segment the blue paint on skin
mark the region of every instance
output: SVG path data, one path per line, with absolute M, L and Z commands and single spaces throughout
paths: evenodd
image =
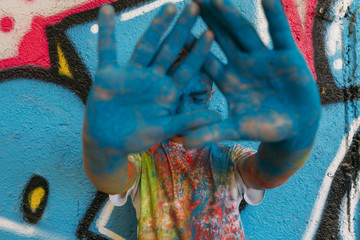
M 170 5 L 161 10 L 137 45 L 135 52 L 126 66 L 120 67 L 116 60 L 116 53 L 114 26 L 114 11 L 108 6 L 102 8 L 99 19 L 100 33 L 99 40 L 100 58 L 95 83 L 89 95 L 83 135 L 85 168 L 90 179 L 99 190 L 112 194 L 126 192 L 134 182 L 137 171 L 131 162 L 127 162 L 127 154 L 132 153 L 140 153 L 159 143 L 178 135 L 185 135 L 185 146 L 193 148 L 211 142 L 246 139 L 261 141 L 258 154 L 244 160 L 238 166 L 244 181 L 248 186 L 261 189 L 275 187 L 285 182 L 305 161 L 312 147 L 320 115 L 320 101 L 314 81 L 304 61 L 293 40 L 279 2 L 268 0 L 263 3 L 266 15 L 268 19 L 274 48 L 269 50 L 264 46 L 253 27 L 242 17 L 228 1 L 199 1 L 202 16 L 215 35 L 216 40 L 225 53 L 228 61 L 226 64 L 208 53 L 213 39 L 211 32 L 204 33 L 198 40 L 194 39 L 187 43 L 191 37 L 190 30 L 195 23 L 199 13 L 199 7 L 193 3 L 187 4 L 183 12 L 170 33 L 161 41 L 176 12 L 174 6 Z M 229 118 L 221 121 L 217 114 L 207 110 L 210 100 L 213 80 L 227 99 L 230 114 Z M 179 65 L 173 66 L 183 47 L 188 47 L 189 54 Z M 220 165 L 215 171 L 220 173 L 224 168 Z M 246 39 L 240 34 L 246 33 Z
M 216 113 L 209 110 L 196 108 L 191 111 L 177 111 L 181 106 L 181 99 L 188 99 L 185 88 L 194 76 L 200 75 L 200 70 L 206 60 L 214 36 L 210 31 L 206 31 L 193 45 L 185 59 L 174 68 L 173 65 L 189 36 L 191 29 L 199 15 L 199 8 L 195 3 L 189 2 L 185 7 L 172 30 L 159 45 L 160 40 L 176 14 L 176 9 L 175 5 L 169 5 L 161 10 L 137 45 L 133 55 L 127 66 L 120 67 L 116 60 L 116 51 L 114 11 L 111 6 L 106 6 L 101 9 L 99 17 L 99 66 L 94 84 L 89 95 L 83 134 L 84 157 L 85 169 L 96 187 L 106 192 L 117 192 L 133 180 L 128 174 L 126 156 L 131 153 L 144 151 L 165 139 L 170 138 L 183 132 L 219 121 L 220 117 Z M 114 187 L 114 181 L 119 181 L 120 185 Z
M 212 142 L 224 140 L 257 140 L 262 142 L 256 155 L 241 163 L 239 169 L 246 184 L 254 188 L 272 188 L 283 183 L 303 165 L 312 147 L 320 116 L 320 102 L 314 80 L 293 40 L 279 1 L 264 0 L 263 5 L 268 21 L 274 48 L 267 50 L 254 29 L 237 11 L 229 1 L 216 0 L 212 1 L 199 1 L 202 17 L 215 34 L 217 41 L 225 53 L 229 62 L 225 65 L 219 60 L 208 55 L 213 35 L 209 32 L 204 33 L 192 47 L 190 53 L 180 65 L 173 69 L 173 64 L 190 35 L 190 30 L 196 21 L 200 9 L 193 3 L 188 4 L 171 32 L 158 47 L 160 39 L 167 29 L 176 12 L 174 6 L 170 5 L 161 11 L 139 42 L 128 65 L 120 68 L 117 63 L 115 54 L 114 11 L 108 6 L 102 8 L 99 19 L 100 31 L 99 41 L 100 57 L 96 80 L 89 97 L 84 130 L 84 155 L 85 167 L 90 178 L 99 189 L 111 193 L 118 193 L 120 188 L 124 190 L 132 180 L 126 162 L 126 154 L 145 151 L 159 142 L 180 134 L 185 136 L 185 146 L 193 148 Z M 203 84 L 206 79 L 213 79 L 228 101 L 231 117 L 221 122 L 217 114 L 205 109 L 209 103 L 211 84 Z M 198 81 L 197 77 L 203 76 L 204 72 L 209 77 Z M 115 180 L 122 184 L 114 186 Z
M 183 90 L 179 100 L 178 105 L 176 111 L 177 114 L 189 112 L 196 110 L 205 110 L 209 108 L 211 98 L 214 92 L 212 87 L 213 81 L 206 75 L 202 73 L 192 79 Z M 185 136 L 189 134 L 192 130 L 188 130 L 179 134 L 181 136 Z
M 229 0 L 198 0 L 201 10 L 202 17 L 215 34 L 215 38 L 225 53 L 229 63 L 225 65 L 219 60 L 211 56 L 204 66 L 205 71 L 215 82 L 225 96 L 229 105 L 229 118 L 221 122 L 194 131 L 185 138 L 185 146 L 192 148 L 201 145 L 205 142 L 215 142 L 223 140 L 256 140 L 262 142 L 259 148 L 258 154 L 242 163 L 240 169 L 247 184 L 255 188 L 272 188 L 283 183 L 298 169 L 302 166 L 311 150 L 318 125 L 320 116 L 320 104 L 318 92 L 313 78 L 301 54 L 294 43 L 287 21 L 279 1 L 275 0 L 264 0 L 263 5 L 265 13 L 269 23 L 269 29 L 274 48 L 270 50 L 264 45 L 254 29 L 248 21 L 243 18 Z

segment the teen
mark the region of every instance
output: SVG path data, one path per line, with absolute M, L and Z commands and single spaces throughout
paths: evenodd
M 171 32 L 161 41 L 177 10 L 172 4 L 160 11 L 138 43 L 133 55 L 127 66 L 120 67 L 116 60 L 116 45 L 114 29 L 114 10 L 108 5 L 101 9 L 99 19 L 99 67 L 88 99 L 83 134 L 84 165 L 89 178 L 99 190 L 110 194 L 110 198 L 115 205 L 123 205 L 130 195 L 138 216 L 138 239 L 244 239 L 238 207 L 243 197 L 250 204 L 261 203 L 265 189 L 274 188 L 286 182 L 305 162 L 311 151 L 320 116 L 320 102 L 315 83 L 305 61 L 294 42 L 280 4 L 277 0 L 264 0 L 263 5 L 269 24 L 269 29 L 274 49 L 269 49 L 263 44 L 255 30 L 239 13 L 229 1 L 211 0 L 188 3 Z M 212 93 L 212 81 L 214 81 L 226 98 L 229 105 L 229 117 L 222 121 L 216 113 L 207 109 Z M 261 141 L 258 151 L 254 153 L 237 145 L 228 147 L 215 143 L 222 140 L 245 140 Z M 212 32 L 207 30 L 197 41 L 193 42 L 190 31 L 200 12 Z M 214 36 L 226 55 L 228 63 L 224 64 L 208 53 Z M 174 64 L 183 48 L 187 49 L 188 54 L 179 64 Z

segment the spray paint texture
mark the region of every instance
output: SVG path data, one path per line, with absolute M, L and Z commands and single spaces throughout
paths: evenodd
M 199 7 L 193 3 L 187 4 L 170 33 L 160 42 L 161 37 L 166 30 L 175 12 L 172 4 L 160 12 L 136 46 L 133 56 L 125 67 L 118 67 L 116 49 L 114 12 L 110 6 L 106 6 L 101 9 L 99 17 L 99 66 L 94 84 L 89 95 L 83 134 L 84 140 L 84 165 L 89 178 L 99 190 L 112 194 L 125 194 L 136 181 L 137 175 L 144 171 L 130 160 L 128 154 L 145 151 L 156 144 L 189 129 L 193 130 L 184 137 L 184 146 L 192 148 L 201 146 L 205 143 L 227 140 L 257 140 L 262 142 L 257 153 L 237 165 L 244 181 L 248 186 L 258 189 L 271 188 L 281 185 L 303 165 L 311 150 L 320 115 L 320 101 L 313 78 L 294 42 L 279 1 L 263 1 L 263 6 L 268 20 L 274 49 L 266 48 L 251 25 L 234 8 L 230 2 L 216 1 L 200 1 L 201 15 L 214 32 L 218 43 L 225 53 L 228 60 L 227 66 L 211 54 L 209 60 L 206 59 L 210 48 L 212 34 L 205 32 L 193 45 L 185 59 L 176 66 L 171 68 L 190 35 L 190 31 L 199 13 Z M 230 117 L 222 121 L 211 111 L 198 109 L 194 104 L 185 106 L 186 112 L 179 111 L 178 106 L 187 96 L 186 91 L 182 93 L 181 88 L 194 81 L 207 76 L 215 82 L 226 98 L 229 105 Z M 141 216 L 144 211 L 153 216 L 152 222 L 162 219 L 164 223 L 155 228 L 150 224 L 139 228 L 139 236 L 147 238 L 163 238 L 174 224 L 166 221 L 168 214 L 162 214 L 163 207 L 146 206 L 141 205 L 140 212 L 139 227 L 146 216 Z M 154 201 L 165 194 L 152 193 L 156 187 L 146 187 L 141 183 L 141 197 L 146 196 L 142 192 L 149 189 L 149 194 L 157 194 Z M 188 236 L 188 226 L 178 227 L 173 236 Z M 190 211 L 189 216 L 182 214 L 178 221 L 193 219 L 194 212 Z M 206 231 L 224 236 L 217 228 L 209 227 Z M 298 101 L 304 94 L 308 95 L 308 101 Z M 162 154 L 158 158 L 170 158 L 171 154 Z M 259 65 L 264 70 L 261 74 L 256 70 Z M 142 166 L 148 157 L 143 157 L 140 161 Z M 169 230 L 162 230 L 161 225 L 169 226 Z M 166 185 L 178 181 L 171 178 Z M 235 33 L 246 33 L 246 38 Z M 142 176 L 143 182 L 150 177 Z M 216 203 L 216 193 L 212 197 Z M 198 190 L 194 188 L 191 196 Z M 148 199 L 141 199 L 142 204 Z M 214 191 L 202 189 L 210 193 Z M 209 222 L 221 221 L 213 219 Z M 204 69 L 204 74 L 199 70 Z M 195 93 L 190 91 L 190 96 Z
M 23 59 L 30 59 L 43 49 L 49 49 L 49 56 L 45 67 L 27 60 L 22 64 L 8 64 L 10 60 L 4 59 L 3 63 L 8 63 L 0 69 L 1 93 L 1 127 L 0 142 L 4 143 L 1 157 L 4 170 L 0 176 L 3 187 L 2 202 L 14 209 L 21 209 L 24 190 L 33 174 L 41 175 L 48 181 L 50 193 L 43 217 L 54 215 L 54 220 L 47 218 L 41 221 L 47 222 L 46 227 L 37 230 L 51 230 L 51 223 L 69 223 L 63 226 L 74 230 L 59 232 L 60 236 L 67 238 L 105 238 L 121 239 L 121 237 L 134 239 L 136 231 L 134 212 L 129 205 L 119 210 L 107 202 L 106 196 L 96 192 L 83 174 L 70 175 L 72 179 L 77 179 L 84 189 L 90 188 L 84 193 L 77 188 L 72 190 L 50 187 L 55 184 L 63 184 L 61 178 L 46 175 L 51 163 L 64 161 L 78 173 L 81 168 L 80 134 L 85 100 L 97 67 L 97 30 L 96 17 L 98 9 L 89 6 L 85 12 L 70 2 L 66 9 L 79 9 L 70 12 L 51 24 L 45 24 L 44 42 L 29 42 L 28 47 L 38 43 L 38 47 L 28 48 L 33 51 L 24 55 Z M 291 236 L 295 239 L 311 239 L 317 231 L 320 221 L 331 223 L 318 234 L 319 239 L 326 237 L 329 232 L 337 238 L 350 239 L 357 239 L 359 235 L 358 197 L 352 186 L 350 192 L 350 205 L 346 194 L 336 189 L 347 189 L 343 175 L 336 174 L 339 165 L 350 156 L 357 156 L 356 147 L 352 147 L 358 137 L 358 117 L 356 111 L 359 96 L 356 78 L 349 82 L 346 72 L 351 73 L 351 68 L 347 69 L 347 62 L 353 68 L 357 65 L 354 53 L 358 47 L 359 42 L 354 34 L 349 35 L 347 26 L 351 23 L 350 19 L 356 20 L 356 10 L 359 6 L 358 1 L 350 1 L 282 0 L 297 45 L 304 55 L 311 69 L 315 69 L 317 82 L 323 106 L 322 120 L 313 153 L 300 172 L 281 187 L 268 192 L 265 201 L 255 208 L 248 205 L 242 213 L 242 218 L 248 239 L 267 239 L 264 235 L 279 238 Z M 113 3 L 117 11 L 117 36 L 119 43 L 117 56 L 120 65 L 124 65 L 128 60 L 137 40 L 142 34 L 156 12 L 152 10 L 164 4 L 163 0 L 149 3 L 138 1 L 118 1 Z M 258 1 L 233 1 L 245 16 L 253 23 L 262 36 L 267 26 Z M 23 214 L 13 218 L 14 222 L 9 222 L 10 216 L 5 214 L 8 208 L 2 208 L 1 235 L 5 236 L 6 232 L 11 231 L 19 238 L 35 234 L 37 225 L 24 231 L 21 225 L 13 224 L 23 222 Z M 46 130 L 56 130 L 57 122 L 61 123 L 63 140 L 53 147 L 63 154 L 56 160 L 50 161 L 43 146 L 54 142 L 53 138 L 49 139 L 39 136 L 43 132 L 47 136 L 58 135 L 58 131 L 52 132 Z M 209 106 L 225 116 L 227 111 L 226 104 L 217 90 Z M 61 205 L 58 211 L 52 208 L 53 203 L 61 203 L 68 198 L 69 194 L 61 194 L 70 191 L 76 194 L 76 199 L 81 200 L 79 210 L 76 204 Z M 61 112 L 68 112 L 70 116 L 61 120 L 60 116 L 41 110 L 41 106 Z M 200 21 L 196 23 L 193 33 L 198 37 L 204 28 Z M 26 175 L 22 181 L 14 185 L 8 184 L 13 182 L 19 171 Z M 13 43 L 6 36 L 4 31 L 0 41 L 3 47 Z M 22 125 L 32 127 L 33 138 L 27 140 L 22 136 L 29 133 L 29 129 L 18 127 Z M 76 221 L 68 221 L 57 213 L 72 208 L 67 217 Z M 53 117 L 37 119 L 33 117 L 39 110 L 42 115 Z M 11 10 L 2 9 L 4 13 L 3 18 L 12 16 Z M 213 54 L 224 58 L 217 48 L 212 47 Z M 33 102 L 37 107 L 35 113 L 29 101 L 37 96 Z M 114 218 L 119 212 L 124 214 L 126 221 L 120 218 Z M 2 29 L 9 30 L 11 26 L 5 21 Z M 184 6 L 182 1 L 174 1 L 180 9 Z M 37 4 L 37 1 L 25 1 L 26 4 Z M 326 207 L 334 201 L 336 208 Z M 24 163 L 15 168 L 11 163 Z M 242 143 L 256 148 L 252 142 Z M 74 157 L 69 156 L 64 149 L 73 153 Z M 51 5 L 43 4 L 41 8 L 50 8 Z M 359 24 L 353 24 L 352 29 L 358 29 Z M 14 136 L 11 146 L 8 136 Z M 14 16 L 15 22 L 9 21 L 16 27 L 17 20 Z M 17 192 L 12 186 L 21 186 Z M 314 54 L 313 62 L 310 59 L 312 50 Z M 39 99 L 43 99 L 43 105 L 39 105 Z M 40 31 L 37 27 L 29 31 Z M 346 199 L 336 203 L 335 199 Z M 67 128 L 63 123 L 71 123 Z M 60 62 L 61 52 L 64 61 Z M 11 9 L 19 9 L 18 5 Z M 327 210 L 329 214 L 321 214 Z M 55 106 L 54 102 L 62 103 Z M 65 179 L 69 176 L 64 172 Z M 34 118 L 34 123 L 28 121 Z M 77 143 L 71 143 L 75 138 Z M 129 222 L 129 216 L 134 217 Z M 27 17 L 23 13 L 20 17 Z M 11 30 L 6 33 L 15 33 Z M 27 24 L 31 26 L 31 20 Z

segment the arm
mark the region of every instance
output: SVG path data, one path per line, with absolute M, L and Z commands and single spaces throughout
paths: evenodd
M 202 10 L 201 14 L 208 25 L 215 33 L 215 38 L 227 56 L 228 64 L 225 65 L 215 58 L 209 59 L 204 66 L 204 70 L 216 83 L 228 101 L 229 107 L 229 118 L 220 123 L 214 124 L 195 131 L 185 139 L 185 146 L 192 147 L 199 145 L 206 141 L 237 140 L 254 140 L 261 141 L 257 154 L 241 162 L 238 167 L 244 182 L 247 186 L 257 189 L 264 189 L 276 187 L 286 182 L 305 162 L 311 152 L 320 117 L 320 101 L 315 82 L 301 54 L 294 43 L 285 15 L 278 0 L 263 0 L 263 6 L 269 25 L 269 30 L 273 45 L 273 49 L 269 49 L 263 44 L 256 31 L 227 0 L 198 0 Z
M 127 66 L 120 67 L 117 63 L 116 56 L 116 46 L 114 29 L 115 25 L 115 14 L 113 8 L 109 5 L 101 8 L 99 18 L 99 65 L 93 86 L 90 91 L 86 108 L 83 132 L 83 159 L 86 173 L 97 189 L 110 194 L 124 193 L 133 185 L 139 170 L 128 159 L 130 153 L 139 153 L 144 151 L 164 140 L 187 130 L 210 124 L 219 119 L 216 113 L 206 110 L 202 110 L 180 114 L 175 113 L 182 89 L 191 78 L 189 77 L 198 74 L 205 60 L 213 39 L 213 34 L 209 31 L 205 32 L 194 45 L 189 54 L 179 66 L 172 68 L 174 62 L 182 49 L 199 14 L 199 7 L 193 3 L 188 3 L 169 35 L 160 44 L 160 39 L 167 29 L 176 13 L 176 9 L 173 5 L 169 5 L 159 13 L 138 43 L 132 57 Z
M 308 148 L 302 149 L 296 148 L 292 150 L 287 147 L 298 141 L 294 139 L 281 142 L 271 144 L 262 142 L 260 145 L 257 153 L 239 163 L 238 168 L 245 184 L 249 187 L 256 189 L 270 189 L 281 185 L 287 181 L 293 174 L 303 166 L 311 152 L 312 143 Z
M 277 93 L 285 96 L 282 108 L 288 111 L 286 119 L 291 125 L 287 131 L 281 130 L 286 133 L 275 132 L 279 136 L 283 136 L 277 141 L 262 141 L 256 154 L 240 163 L 239 168 L 240 172 L 248 186 L 257 189 L 266 189 L 276 187 L 284 183 L 297 171 L 301 168 L 308 158 L 311 152 L 319 123 L 321 109 L 320 100 L 316 85 L 303 57 L 297 48 L 294 42 L 285 16 L 279 1 L 275 0 L 263 0 L 264 10 L 268 20 L 270 33 L 273 41 L 274 47 L 273 52 L 278 55 L 268 60 L 272 61 L 277 60 L 273 66 L 273 72 L 278 75 L 272 78 L 285 83 L 282 89 Z M 281 124 L 278 124 L 277 128 L 281 129 Z

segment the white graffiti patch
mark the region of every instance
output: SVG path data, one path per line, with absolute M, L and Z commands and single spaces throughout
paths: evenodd
M 33 28 L 39 27 L 32 25 L 34 19 L 40 17 L 44 17 L 44 18 L 56 15 L 72 8 L 77 7 L 85 3 L 90 2 L 89 0 L 64 0 L 60 1 L 56 0 L 39 0 L 35 1 L 31 0 L 23 1 L 25 0 L 0 0 L 1 9 L 0 16 L 0 60 L 17 57 L 19 50 L 19 46 L 25 35 Z
M 305 232 L 302 239 L 305 240 L 309 240 L 313 239 L 320 222 L 321 218 L 330 189 L 335 173 L 337 169 L 347 153 L 352 142 L 354 136 L 360 126 L 360 117 L 353 121 L 348 134 L 344 136 L 342 140 L 339 148 L 335 157 L 327 170 L 322 183 L 310 217 L 309 223 Z
M 55 233 L 51 232 L 44 231 L 40 229 L 39 228 L 28 224 L 18 223 L 8 219 L 1 217 L 0 218 L 0 229 L 1 229 L 5 232 L 10 232 L 17 236 L 26 237 L 33 239 L 44 239 L 65 240 L 65 238 Z

